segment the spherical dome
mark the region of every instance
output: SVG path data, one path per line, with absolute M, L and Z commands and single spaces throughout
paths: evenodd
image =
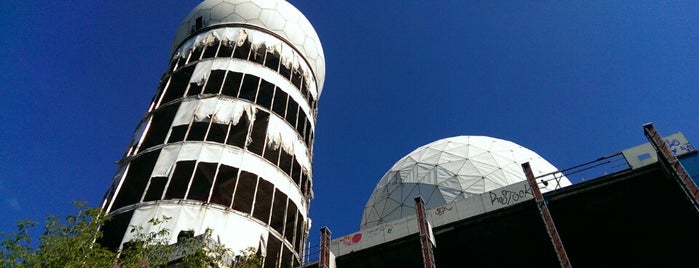
M 509 141 L 483 136 L 457 136 L 436 141 L 418 148 L 394 164 L 378 183 L 365 207 L 360 228 L 362 229 L 379 225 L 415 214 L 414 197 L 421 196 L 425 202 L 426 209 L 431 209 L 518 182 L 527 180 L 520 164 L 529 162 L 535 177 L 559 170 L 535 152 Z M 555 189 L 559 185 L 554 182 L 540 189 L 544 192 Z M 571 184 L 564 176 L 560 180 L 560 187 Z
M 227 24 L 240 24 L 263 28 L 279 36 L 296 48 L 307 61 L 315 74 L 320 91 L 324 82 L 325 72 L 325 60 L 320 40 L 312 25 L 302 13 L 287 1 L 281 0 L 206 0 L 195 7 L 185 19 L 177 31 L 173 44 L 173 52 L 184 41 L 189 37 L 198 20 L 201 28 Z

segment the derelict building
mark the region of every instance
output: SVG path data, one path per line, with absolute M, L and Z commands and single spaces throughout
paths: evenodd
M 235 252 L 253 246 L 264 259 L 265 267 L 290 267 L 299 265 L 310 226 L 308 210 L 313 195 L 311 162 L 318 103 L 324 81 L 325 65 L 322 47 L 313 27 L 300 11 L 286 1 L 207 0 L 195 7 L 178 28 L 174 39 L 169 67 L 161 79 L 154 97 L 118 165 L 118 169 L 101 206 L 113 218 L 104 228 L 103 243 L 116 251 L 134 236 L 129 231 L 129 226 L 142 226 L 146 232 L 166 227 L 170 233 L 170 242 L 175 244 L 179 232 L 188 231 L 198 235 L 210 228 L 217 239 Z M 148 220 L 164 216 L 172 218 L 160 226 L 150 226 Z

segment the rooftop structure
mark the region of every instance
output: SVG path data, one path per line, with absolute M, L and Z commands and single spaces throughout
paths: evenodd
M 594 174 L 598 174 L 579 183 L 545 191 L 542 204 L 535 200 L 535 191 L 527 181 L 516 182 L 426 210 L 425 215 L 429 227 L 435 267 L 493 266 L 566 267 L 558 254 L 562 249 L 570 266 L 577 267 L 638 267 L 643 266 L 690 267 L 699 266 L 699 261 L 693 257 L 694 249 L 691 244 L 698 239 L 699 210 L 696 183 L 699 178 L 699 153 L 686 139 L 682 132 L 663 137 L 667 155 L 650 143 L 640 145 L 569 168 L 537 175 L 538 188 L 544 189 L 540 179 L 554 175 L 559 178 Z M 342 235 L 319 247 L 328 251 L 319 253 L 329 267 L 433 267 L 423 264 L 424 248 L 418 217 L 413 212 L 394 220 L 363 227 L 354 233 Z M 418 162 L 430 146 L 423 146 L 399 161 L 387 174 L 409 158 Z M 540 213 L 542 205 L 546 207 L 559 241 L 553 241 L 546 218 Z M 324 267 L 325 263 L 308 260 L 304 267 Z M 406 205 L 415 197 L 425 198 L 424 192 L 412 191 Z M 533 161 L 528 164 L 533 169 L 542 162 Z M 682 180 L 682 172 L 694 180 Z M 327 236 L 331 232 L 326 228 L 322 234 Z M 434 144 L 445 143 L 446 139 Z
M 151 103 L 136 130 L 103 201 L 102 207 L 114 219 L 103 227 L 105 235 L 101 242 L 113 249 L 118 249 L 135 235 L 128 231 L 130 226 L 142 226 L 144 232 L 169 229 L 171 243 L 175 243 L 179 232 L 193 232 L 196 236 L 211 228 L 213 237 L 235 252 L 251 247 L 256 248 L 266 267 L 292 267 L 300 264 L 311 222 L 308 216 L 312 190 L 312 153 L 317 113 L 317 103 L 324 84 L 325 64 L 322 47 L 315 31 L 304 15 L 288 2 L 281 0 L 206 0 L 194 8 L 179 27 L 175 35 L 169 67 L 162 78 Z M 152 227 L 147 221 L 165 216 L 171 219 L 161 225 Z

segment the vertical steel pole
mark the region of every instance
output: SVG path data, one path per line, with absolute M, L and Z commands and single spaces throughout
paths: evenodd
M 561 267 L 568 268 L 572 267 L 562 242 L 560 238 L 554 223 L 542 194 L 535 179 L 529 163 L 527 162 L 522 164 L 523 170 L 527 178 L 528 183 L 533 192 L 537 207 L 543 219 L 546 226 L 546 229 L 551 240 L 558 257 Z
M 431 242 L 430 231 L 429 229 L 430 227 L 427 221 L 424 206 L 424 202 L 420 196 L 414 198 L 416 205 L 420 239 L 422 255 L 425 268 L 436 268 L 433 251 L 433 246 Z

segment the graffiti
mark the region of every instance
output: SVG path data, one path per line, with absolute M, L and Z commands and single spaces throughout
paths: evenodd
M 496 203 L 503 205 L 508 205 L 510 204 L 526 198 L 528 195 L 533 197 L 533 193 L 530 187 L 526 186 L 525 185 L 525 189 L 521 189 L 518 191 L 505 190 L 501 190 L 499 195 L 493 191 L 489 192 L 490 200 L 492 206 Z
M 438 216 L 441 216 L 448 211 L 452 210 L 454 208 L 452 207 L 443 206 L 441 207 L 436 208 L 435 214 Z
M 346 236 L 340 239 L 340 242 L 344 244 L 346 246 L 350 246 L 356 244 L 360 242 L 362 238 L 362 234 L 361 233 L 357 233 L 355 234 Z
M 680 144 L 682 143 L 677 139 L 673 139 L 671 140 L 665 140 L 665 141 L 673 155 L 678 155 L 678 153 L 682 153 L 691 152 L 695 150 L 693 146 L 689 143 Z

